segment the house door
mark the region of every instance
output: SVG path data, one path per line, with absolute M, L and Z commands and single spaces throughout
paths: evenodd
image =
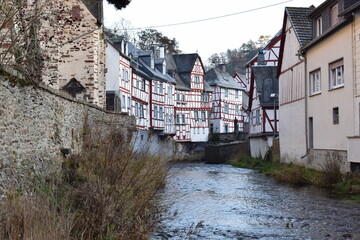
M 309 148 L 312 149 L 314 147 L 313 142 L 313 118 L 311 117 L 309 117 Z

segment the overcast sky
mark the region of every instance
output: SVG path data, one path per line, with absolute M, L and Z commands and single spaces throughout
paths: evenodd
M 109 27 L 113 26 L 123 18 L 131 22 L 131 25 L 136 28 L 174 24 L 212 18 L 227 15 L 231 16 L 186 24 L 164 27 L 154 27 L 159 31 L 170 38 L 175 38 L 179 43 L 180 49 L 185 53 L 193 53 L 198 52 L 204 63 L 214 53 L 224 52 L 228 49 L 239 48 L 242 43 L 246 42 L 250 39 L 256 41 L 260 35 L 274 35 L 281 29 L 283 20 L 284 10 L 285 6 L 300 7 L 318 6 L 325 0 L 217 0 L 133 0 L 125 9 L 118 11 L 104 0 L 104 11 L 105 25 Z

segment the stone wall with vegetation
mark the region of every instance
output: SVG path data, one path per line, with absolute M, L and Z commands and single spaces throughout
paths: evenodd
M 71 154 L 78 154 L 82 150 L 83 136 L 88 130 L 92 136 L 102 137 L 118 128 L 123 137 L 131 139 L 129 135 L 134 128 L 134 120 L 127 115 L 109 112 L 95 106 L 78 101 L 49 88 L 42 86 L 24 86 L 3 72 L 0 76 L 0 197 L 10 188 L 15 189 L 22 186 L 27 177 L 37 174 L 45 175 L 60 171 L 64 156 L 62 152 L 70 150 Z

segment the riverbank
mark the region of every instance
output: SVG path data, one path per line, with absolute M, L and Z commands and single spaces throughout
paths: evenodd
M 148 222 L 156 220 L 157 204 L 155 200 L 156 193 L 164 186 L 167 173 L 166 161 L 156 157 L 143 155 L 135 155 L 124 141 L 120 135 L 113 134 L 105 140 L 100 140 L 93 135 L 85 133 L 84 148 L 81 154 L 68 157 L 64 159 L 62 173 L 51 176 L 38 176 L 28 179 L 27 186 L 21 189 L 9 189 L 0 204 L 0 239 L 32 239 L 43 240 L 52 239 L 56 240 L 71 239 L 97 239 L 102 240 L 119 239 L 148 239 L 147 233 L 153 228 Z
M 332 192 L 332 194 L 338 197 L 344 197 L 360 203 L 360 173 L 353 173 L 341 174 L 339 165 L 335 161 L 330 162 L 323 166 L 323 171 L 319 171 L 292 164 L 285 164 L 278 161 L 264 161 L 266 160 L 252 158 L 247 156 L 237 155 L 232 158 L 229 162 L 233 167 L 256 169 L 264 174 L 272 177 L 279 182 L 283 182 L 291 184 L 295 186 L 308 185 L 313 185 L 318 187 L 327 188 Z

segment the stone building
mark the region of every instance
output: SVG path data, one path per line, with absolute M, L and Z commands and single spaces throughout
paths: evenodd
M 69 0 L 65 1 L 43 0 L 27 0 L 13 5 L 14 14 L 6 24 L 1 26 L 2 37 L 0 41 L 1 51 L 0 59 L 3 65 L 8 65 L 21 71 L 32 80 L 36 79 L 57 90 L 68 92 L 72 97 L 85 100 L 90 103 L 103 107 L 105 103 L 105 41 L 103 35 L 102 0 Z M 20 6 L 22 11 L 16 11 Z

